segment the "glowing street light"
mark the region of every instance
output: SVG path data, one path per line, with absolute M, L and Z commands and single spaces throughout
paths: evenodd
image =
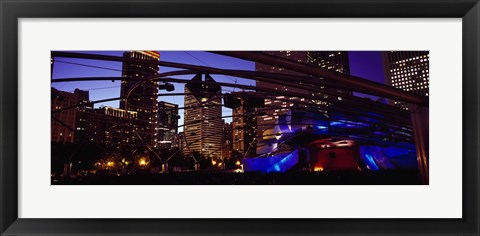
M 146 161 L 142 159 L 142 161 L 141 159 L 139 164 L 143 166 L 146 165 Z
M 147 162 L 146 158 L 140 158 L 138 162 L 139 166 L 140 166 L 144 167 L 148 165 L 148 160 Z

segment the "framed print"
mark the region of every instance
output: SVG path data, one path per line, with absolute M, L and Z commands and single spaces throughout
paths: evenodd
M 361 234 L 409 235 L 416 234 L 479 235 L 478 204 L 478 126 L 479 4 L 477 0 L 455 2 L 451 1 L 265 1 L 247 2 L 225 1 L 39 1 L 1 1 L 1 114 L 0 118 L 1 218 L 0 231 L 2 235 L 75 235 L 122 234 L 130 235 L 239 234 L 251 235 L 302 234 L 320 235 Z

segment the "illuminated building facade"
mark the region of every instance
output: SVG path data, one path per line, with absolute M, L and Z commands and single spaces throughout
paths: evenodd
M 157 146 L 157 131 L 156 133 L 157 121 L 156 117 L 158 110 L 158 104 L 156 95 L 158 94 L 158 83 L 154 81 L 148 81 L 148 79 L 157 74 L 159 70 L 159 66 L 154 64 L 139 63 L 131 62 L 123 62 L 122 69 L 122 77 L 137 78 L 147 79 L 147 82 L 138 83 L 138 81 L 132 81 L 122 80 L 120 97 L 128 97 L 128 101 L 122 100 L 120 102 L 120 108 L 125 110 L 137 112 L 138 117 L 133 123 L 133 132 L 139 134 L 135 136 L 133 142 L 139 145 L 146 144 L 152 146 Z M 130 51 L 128 52 L 124 52 L 123 57 L 127 59 L 140 59 L 150 61 L 160 61 L 160 55 L 158 52 L 150 51 Z M 144 140 L 142 141 L 137 137 L 139 136 Z
M 52 118 L 51 136 L 52 142 L 67 143 L 80 143 L 84 142 L 93 143 L 102 143 L 108 145 L 119 145 L 131 142 L 134 136 L 133 132 L 129 131 L 133 125 L 132 121 L 128 120 L 137 116 L 137 112 L 129 111 L 111 107 L 103 107 L 94 109 L 89 100 L 89 92 L 77 89 L 73 93 L 57 90 L 52 87 L 52 111 L 76 105 L 84 104 L 85 105 L 52 114 L 52 116 L 61 121 L 64 125 Z
M 223 122 L 221 118 L 222 114 L 222 95 L 221 88 L 209 74 L 205 75 L 205 83 L 202 82 L 202 75 L 198 74 L 189 82 L 185 85 L 184 110 L 184 133 L 187 146 L 183 149 L 186 154 L 194 152 L 198 152 L 207 157 L 216 158 L 221 158 L 222 142 Z
M 85 91 L 77 89 L 75 89 L 74 94 L 76 97 L 78 104 L 87 104 L 76 108 L 75 137 L 75 143 L 88 142 L 103 142 L 103 130 L 101 130 L 102 126 L 103 116 L 95 111 L 92 104 L 90 104 L 89 95 L 89 91 Z
M 232 131 L 233 122 L 231 123 L 226 123 L 224 119 L 223 121 L 223 125 L 222 144 L 223 142 L 222 151 L 222 158 L 223 160 L 227 160 L 231 158 L 232 146 L 233 148 L 232 144 L 233 130 Z
M 307 54 L 307 62 L 318 66 L 323 69 L 332 70 L 344 74 L 350 74 L 350 69 L 348 53 L 347 51 L 308 51 Z
M 256 152 L 257 124 L 257 118 L 255 114 L 256 108 L 248 103 L 247 98 L 243 97 L 239 97 L 240 101 L 240 105 L 238 108 L 232 109 L 233 117 L 232 116 L 233 144 L 233 149 L 243 155 L 246 155 L 247 157 L 251 157 L 255 156 Z
M 133 121 L 137 114 L 136 112 L 110 107 L 102 107 L 94 109 L 87 107 L 87 108 L 77 112 L 76 132 L 75 139 L 77 143 L 84 142 L 88 142 L 101 143 L 107 146 L 112 146 L 117 147 L 123 145 L 130 145 L 136 135 L 131 131 L 131 127 L 133 127 Z
M 308 51 L 307 54 L 307 62 L 311 64 L 315 65 L 323 69 L 334 71 L 344 74 L 350 74 L 350 67 L 348 53 L 347 51 Z M 325 89 L 331 91 L 348 94 L 351 95 L 352 93 L 351 91 L 347 91 L 336 88 L 327 88 L 321 87 L 321 89 Z M 325 94 L 320 94 L 318 94 L 325 97 Z
M 123 145 L 130 145 L 136 138 L 136 134 L 132 133 L 131 127 L 133 127 L 135 121 L 135 117 L 137 117 L 138 113 L 133 111 L 127 111 L 122 109 L 110 107 L 101 107 L 95 111 L 103 116 L 104 143 L 109 146 L 117 147 Z
M 157 130 L 158 148 L 172 148 L 172 142 L 175 138 L 178 132 L 178 121 L 179 117 L 178 112 L 178 105 L 176 104 L 160 101 L 158 104 Z
M 74 129 L 76 122 L 76 117 L 77 109 L 68 109 L 52 114 L 51 125 L 51 141 L 59 143 L 73 143 L 75 140 L 75 134 Z M 73 106 L 77 104 L 77 95 L 70 92 L 60 91 L 54 88 L 51 88 L 51 111 L 59 110 L 64 108 Z
M 429 51 L 390 51 L 382 53 L 382 57 L 384 68 L 385 83 L 392 86 L 403 90 L 409 92 L 425 96 L 429 96 Z M 398 107 L 408 110 L 408 107 L 406 103 L 401 101 L 395 101 L 389 100 L 389 103 Z
M 77 111 L 76 117 L 76 121 L 75 142 L 78 143 L 85 142 L 89 142 L 102 143 L 105 137 L 104 133 L 104 115 L 100 113 L 97 109 L 94 109 L 90 107 L 85 107 L 84 109 Z

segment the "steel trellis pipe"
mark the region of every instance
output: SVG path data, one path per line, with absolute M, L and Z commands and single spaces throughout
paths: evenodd
M 322 69 L 311 65 L 299 63 L 298 62 L 257 52 L 235 52 L 215 51 L 214 53 L 222 55 L 229 56 L 276 66 L 306 74 L 323 78 L 328 81 L 334 82 L 340 82 L 350 86 L 351 91 L 359 87 L 363 92 L 368 91 L 373 95 L 406 101 L 407 102 L 422 105 L 428 105 L 428 98 L 418 95 L 406 92 L 389 86 L 376 83 L 362 78 L 339 73 Z M 202 71 L 206 73 L 216 73 L 223 74 L 224 69 L 178 63 L 162 61 L 150 61 L 146 60 L 113 56 L 91 54 L 67 52 L 52 52 L 51 57 L 77 58 L 103 60 L 126 62 L 140 63 L 193 70 L 198 71 Z
M 387 85 L 377 83 L 358 77 L 327 70 L 311 65 L 280 57 L 274 56 L 259 52 L 229 51 L 210 51 L 213 53 L 242 59 L 279 67 L 301 73 L 325 78 L 338 80 L 352 88 L 361 88 L 375 93 L 380 96 L 402 100 L 411 103 L 422 105 L 428 105 L 428 98 L 418 95 L 406 92 Z

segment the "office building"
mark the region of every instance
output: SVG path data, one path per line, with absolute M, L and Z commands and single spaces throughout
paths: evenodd
M 107 147 L 114 147 L 116 148 L 123 145 L 129 145 L 134 140 L 135 134 L 130 130 L 134 127 L 133 122 L 138 113 L 133 111 L 127 111 L 122 109 L 105 106 L 98 108 L 94 108 L 89 99 L 89 92 L 77 89 L 75 89 L 74 94 L 76 96 L 77 104 L 86 104 L 83 106 L 78 106 L 76 109 L 75 134 L 75 143 L 92 143 L 103 144 Z
M 74 143 L 75 139 L 75 133 L 77 108 L 73 107 L 77 104 L 78 99 L 76 94 L 69 92 L 61 91 L 51 87 L 51 108 L 52 112 L 51 127 L 51 141 L 58 143 Z M 60 110 L 65 109 L 59 112 L 55 112 L 56 110 Z M 71 107 L 69 110 L 64 108 L 68 108 Z
M 232 93 L 239 96 L 238 99 L 240 99 L 240 106 L 232 110 L 233 117 L 232 118 L 233 142 L 233 149 L 243 155 L 249 157 L 253 157 L 256 153 L 257 123 L 256 108 L 249 102 L 248 95 L 249 93 L 242 92 Z
M 350 74 L 350 69 L 348 53 L 347 51 L 308 51 L 307 54 L 307 63 L 315 65 L 323 69 L 334 71 L 344 74 Z
M 231 154 L 233 146 L 233 122 L 231 123 L 226 123 L 224 119 L 223 122 L 222 120 L 223 124 L 222 145 L 223 143 L 222 150 L 222 158 L 223 160 L 227 160 L 231 158 Z
M 346 51 L 308 51 L 307 54 L 307 63 L 315 65 L 323 69 L 334 71 L 340 73 L 350 75 L 350 68 L 348 52 Z M 332 92 L 341 93 L 345 94 L 352 95 L 352 92 L 336 88 L 330 88 L 321 86 L 321 89 L 327 90 Z M 321 97 L 330 96 L 329 94 L 318 93 L 317 96 Z
M 75 128 L 75 136 L 74 141 L 75 143 L 90 142 L 103 142 L 103 130 L 100 130 L 103 128 L 102 124 L 103 116 L 95 112 L 94 108 L 89 99 L 89 91 L 84 91 L 79 89 L 75 89 L 74 94 L 79 105 L 83 104 L 83 106 L 78 106 L 75 110 L 76 115 Z
M 122 109 L 105 106 L 95 110 L 96 112 L 102 114 L 103 118 L 104 144 L 107 146 L 117 147 L 124 146 L 136 146 L 135 140 L 139 137 L 132 131 L 132 127 L 134 127 L 135 121 L 139 113 L 132 111 L 127 111 Z
M 155 147 L 157 144 L 157 134 L 156 130 L 157 124 L 157 120 L 158 104 L 156 95 L 158 94 L 158 82 L 150 81 L 149 79 L 154 77 L 159 72 L 159 66 L 155 64 L 148 64 L 147 62 L 150 61 L 155 62 L 160 60 L 160 55 L 158 52 L 150 51 L 131 51 L 123 53 L 123 57 L 126 59 L 138 59 L 147 61 L 144 63 L 123 61 L 122 70 L 122 77 L 129 78 L 138 78 L 145 79 L 145 82 L 122 80 L 120 96 L 126 98 L 120 101 L 120 109 L 136 112 L 138 118 L 134 120 L 132 132 L 137 133 L 133 141 L 135 143 L 139 146 L 148 145 Z
M 172 146 L 172 142 L 175 138 L 178 132 L 178 121 L 179 117 L 178 112 L 178 104 L 169 103 L 161 100 L 158 104 L 157 128 L 158 148 L 164 149 L 162 148 L 170 149 Z
M 185 85 L 184 112 L 184 133 L 187 146 L 183 149 L 186 154 L 197 152 L 204 156 L 218 159 L 221 158 L 222 140 L 223 125 L 222 118 L 222 95 L 221 88 L 211 76 L 206 73 L 204 82 L 202 79 L 202 75 L 198 74 L 190 81 Z
M 85 107 L 77 111 L 76 114 L 75 143 L 90 142 L 99 143 L 103 143 L 105 138 L 104 125 L 104 115 L 97 110 L 91 107 Z
M 385 84 L 387 84 L 405 91 L 425 96 L 429 96 L 429 51 L 389 51 L 382 53 L 382 57 L 384 68 Z M 402 101 L 389 100 L 389 104 L 394 105 L 403 109 L 408 110 L 408 104 Z

